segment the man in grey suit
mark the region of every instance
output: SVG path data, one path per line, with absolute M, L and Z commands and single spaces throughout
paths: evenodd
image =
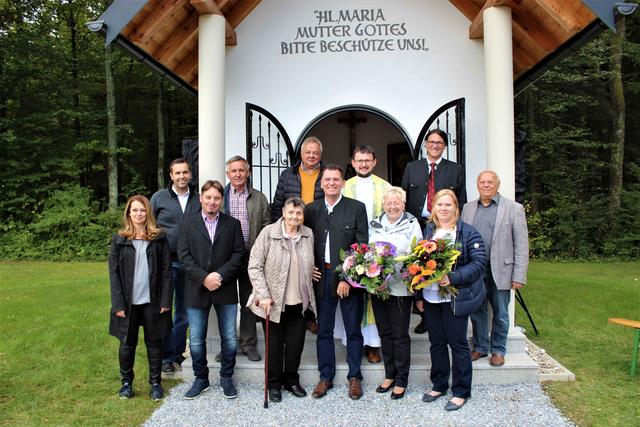
M 494 366 L 502 366 L 505 360 L 507 335 L 509 328 L 509 315 L 508 310 L 512 289 L 519 289 L 525 285 L 527 276 L 529 247 L 527 226 L 524 208 L 521 204 L 506 198 L 498 193 L 500 182 L 499 178 L 495 172 L 487 170 L 480 173 L 477 180 L 477 186 L 480 197 L 464 205 L 461 217 L 462 221 L 471 224 L 478 229 L 484 240 L 489 262 L 485 275 L 485 285 L 487 289 L 487 298 L 479 309 L 470 316 L 472 321 L 474 349 L 471 353 L 473 361 L 488 355 L 489 349 L 492 353 L 490 364 Z M 487 303 L 491 304 L 493 316 L 490 340 L 488 328 Z

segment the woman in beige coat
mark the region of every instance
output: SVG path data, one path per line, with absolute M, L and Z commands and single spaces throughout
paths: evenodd
M 310 309 L 315 315 L 316 307 L 312 279 L 314 264 L 313 248 L 314 244 L 312 230 L 303 225 L 304 217 L 304 202 L 301 198 L 293 197 L 286 200 L 282 212 L 282 218 L 263 229 L 252 248 L 248 266 L 248 272 L 253 288 L 247 304 L 256 315 L 262 318 L 263 328 L 266 324 L 266 312 L 270 315 L 269 336 L 268 378 L 269 398 L 273 403 L 281 401 L 281 387 L 290 392 L 297 397 L 304 397 L 308 393 L 300 386 L 298 370 L 305 341 L 306 323 L 304 312 Z

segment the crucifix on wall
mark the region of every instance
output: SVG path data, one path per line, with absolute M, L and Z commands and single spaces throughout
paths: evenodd
M 349 111 L 347 116 L 343 118 L 338 118 L 337 121 L 338 123 L 346 125 L 349 129 L 349 145 L 348 158 L 350 159 L 353 152 L 356 146 L 357 139 L 356 130 L 356 126 L 361 123 L 366 123 L 368 119 L 364 118 L 358 118 L 355 111 Z M 349 162 L 347 165 L 345 172 L 345 180 L 355 175 L 355 171 Z

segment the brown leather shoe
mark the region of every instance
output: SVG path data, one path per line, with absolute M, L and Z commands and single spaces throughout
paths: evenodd
M 333 388 L 333 383 L 329 381 L 320 380 L 319 382 L 314 389 L 311 395 L 315 398 L 319 398 L 324 397 L 329 389 Z
M 504 365 L 505 361 L 505 359 L 503 355 L 497 354 L 492 354 L 490 361 L 490 364 L 493 366 L 500 366 Z
M 365 351 L 368 362 L 372 364 L 377 364 L 381 362 L 382 360 L 379 347 L 375 347 L 365 346 Z
M 472 351 L 471 352 L 471 360 L 474 361 L 484 357 L 487 357 L 487 353 L 481 353 L 475 350 L 474 350 Z
M 356 378 L 351 378 L 350 380 L 349 378 L 348 393 L 349 397 L 354 400 L 357 400 L 361 398 L 363 393 L 360 381 Z
M 308 321 L 307 324 L 307 330 L 311 332 L 312 334 L 317 335 L 319 330 L 319 326 L 318 326 L 317 322 L 313 321 Z

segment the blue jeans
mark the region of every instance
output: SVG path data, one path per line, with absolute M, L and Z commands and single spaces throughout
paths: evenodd
M 326 381 L 333 381 L 336 369 L 334 336 L 335 314 L 338 302 L 340 302 L 342 315 L 347 337 L 347 361 L 349 369 L 347 378 L 353 378 L 362 379 L 360 368 L 363 354 L 363 339 L 360 325 L 364 311 L 364 299 L 362 293 L 352 288 L 348 297 L 340 299 L 332 295 L 332 289 L 333 271 L 325 269 L 322 282 L 323 290 L 323 296 L 317 301 L 318 307 L 318 321 L 319 329 L 317 339 L 317 349 L 318 367 L 320 374 L 320 379 Z
M 474 350 L 484 354 L 492 353 L 504 356 L 506 353 L 506 345 L 509 326 L 509 314 L 508 310 L 511 294 L 511 290 L 498 290 L 491 272 L 490 266 L 488 266 L 485 275 L 485 284 L 487 291 L 487 296 L 478 310 L 470 316 L 472 322 Z M 489 339 L 488 318 L 488 313 L 487 306 L 490 302 L 493 313 L 493 318 L 491 332 L 491 336 Z
M 236 326 L 237 304 L 213 304 L 217 316 L 221 341 L 221 361 L 220 378 L 231 378 L 233 374 L 236 361 L 237 342 L 236 333 Z M 209 372 L 206 355 L 207 355 L 206 342 L 208 323 L 208 318 L 211 306 L 211 305 L 204 309 L 187 307 L 187 311 L 190 327 L 190 349 L 193 365 L 194 376 L 199 379 L 208 379 Z
M 162 363 L 172 363 L 182 360 L 182 355 L 186 349 L 186 335 L 189 324 L 184 301 L 185 274 L 181 262 L 174 261 L 171 265 L 172 281 L 174 292 L 173 323 L 173 333 L 162 338 Z

